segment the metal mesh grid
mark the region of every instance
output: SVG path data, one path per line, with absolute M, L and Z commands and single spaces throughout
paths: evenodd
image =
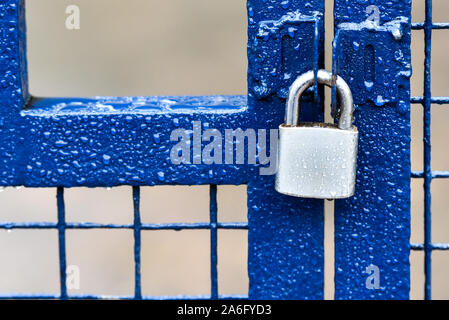
M 425 0 L 425 21 L 422 23 L 412 23 L 412 30 L 424 30 L 424 48 L 425 52 L 424 71 L 424 89 L 423 96 L 411 97 L 411 104 L 420 104 L 424 107 L 423 114 L 423 138 L 424 148 L 423 152 L 424 166 L 423 171 L 412 171 L 412 178 L 422 178 L 424 182 L 424 243 L 416 244 L 411 244 L 411 249 L 424 251 L 425 291 L 425 299 L 430 301 L 432 285 L 431 283 L 432 253 L 433 250 L 449 250 L 449 243 L 432 243 L 431 236 L 431 183 L 433 179 L 438 179 L 449 178 L 449 171 L 431 171 L 431 104 L 449 104 L 449 97 L 436 97 L 431 95 L 431 60 L 432 38 L 432 31 L 438 29 L 449 29 L 449 23 L 433 23 L 432 18 L 432 0 Z
M 171 223 L 149 224 L 141 223 L 140 210 L 140 187 L 132 187 L 132 197 L 134 208 L 134 219 L 133 224 L 110 224 L 88 223 L 66 223 L 65 216 L 64 187 L 57 187 L 57 223 L 42 222 L 38 223 L 1 223 L 0 228 L 9 230 L 16 229 L 58 229 L 60 288 L 60 295 L 10 295 L 0 296 L 3 299 L 102 299 L 106 298 L 125 299 L 242 299 L 246 299 L 248 296 L 238 295 L 220 295 L 218 291 L 218 273 L 217 268 L 218 260 L 217 247 L 218 243 L 217 238 L 217 230 L 222 229 L 247 230 L 249 225 L 245 222 L 230 222 L 222 223 L 218 222 L 217 213 L 217 185 L 210 185 L 210 192 L 209 190 L 210 202 L 209 211 L 210 221 L 202 223 Z M 194 230 L 210 230 L 210 262 L 211 294 L 207 296 L 143 296 L 141 284 L 141 231 L 154 230 L 174 230 L 178 231 L 187 229 Z M 135 291 L 133 296 L 116 296 L 112 297 L 100 295 L 69 295 L 67 291 L 66 282 L 66 229 L 133 229 L 134 241 L 134 271 L 135 281 L 134 285 Z

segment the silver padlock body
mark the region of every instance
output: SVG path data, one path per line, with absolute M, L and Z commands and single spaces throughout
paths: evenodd
M 343 130 L 332 124 L 312 123 L 304 126 L 291 126 L 283 125 L 279 126 L 280 134 L 278 168 L 275 187 L 278 192 L 292 196 L 308 198 L 331 199 L 347 198 L 354 194 L 358 143 L 358 132 L 355 126 L 348 130 Z

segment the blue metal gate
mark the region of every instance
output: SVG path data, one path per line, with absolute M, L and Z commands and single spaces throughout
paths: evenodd
M 29 95 L 27 84 L 26 37 L 24 0 L 3 0 L 0 4 L 1 55 L 0 68 L 0 184 L 4 186 L 57 187 L 58 223 L 2 223 L 0 229 L 57 229 L 59 234 L 60 294 L 56 296 L 37 296 L 41 298 L 102 298 L 98 296 L 69 296 L 66 287 L 66 264 L 65 233 L 67 229 L 121 228 L 134 230 L 135 296 L 120 298 L 151 299 L 159 298 L 142 296 L 140 276 L 141 233 L 150 230 L 210 229 L 211 257 L 211 295 L 198 298 L 302 299 L 322 299 L 324 263 L 323 244 L 323 201 L 301 199 L 280 195 L 274 191 L 273 176 L 258 175 L 258 166 L 246 164 L 207 164 L 177 165 L 170 162 L 170 132 L 179 127 L 190 127 L 194 120 L 215 129 L 275 129 L 283 121 L 285 100 L 289 83 L 303 72 L 323 68 L 324 0 L 248 0 L 248 61 L 248 96 L 162 97 L 33 98 Z M 355 124 L 360 132 L 356 195 L 350 199 L 335 201 L 335 299 L 407 299 L 409 295 L 409 248 L 426 251 L 426 298 L 430 298 L 430 256 L 432 250 L 449 248 L 448 244 L 432 244 L 430 237 L 430 183 L 433 178 L 449 177 L 448 172 L 432 172 L 430 168 L 430 103 L 448 103 L 449 99 L 432 97 L 430 91 L 430 53 L 432 28 L 448 28 L 448 24 L 432 24 L 431 0 L 427 0 L 426 22 L 411 25 L 411 0 L 361 0 L 355 1 L 335 0 L 334 73 L 338 73 L 350 83 L 356 105 Z M 158 224 L 141 224 L 139 206 L 140 186 L 169 185 L 210 185 L 210 221 L 202 223 Z M 124 225 L 65 222 L 64 188 L 79 186 L 110 187 L 129 184 L 133 189 L 134 223 Z M 248 229 L 248 271 L 250 283 L 248 296 L 219 296 L 217 280 L 217 229 Z M 217 186 L 221 184 L 248 184 L 248 222 L 223 223 L 217 222 Z M 426 78 L 424 96 L 410 99 L 409 79 L 411 75 L 410 42 L 411 29 L 424 29 L 426 40 Z M 410 173 L 410 101 L 425 106 L 425 171 Z M 410 178 L 424 178 L 426 231 L 425 244 L 410 244 Z M 323 120 L 322 88 L 305 97 L 302 115 L 304 121 Z M 380 288 L 366 286 L 369 266 L 377 266 L 380 277 Z M 31 297 L 25 293 L 17 298 Z

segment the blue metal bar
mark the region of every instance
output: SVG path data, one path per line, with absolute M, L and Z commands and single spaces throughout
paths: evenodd
M 62 299 L 67 299 L 66 274 L 66 253 L 65 230 L 66 229 L 65 214 L 64 189 L 61 187 L 57 187 L 57 208 L 58 220 L 57 224 L 59 244 L 59 261 L 60 267 L 59 265 L 60 277 L 60 292 L 61 290 L 60 297 Z
M 449 23 L 429 23 L 430 27 L 435 30 L 442 29 L 449 29 Z M 417 23 L 412 23 L 412 30 L 421 30 L 425 29 L 426 25 L 426 22 L 419 22 Z
M 0 224 L 0 229 L 8 230 L 17 229 L 58 229 L 59 225 L 58 223 L 46 222 L 4 222 Z M 67 223 L 66 225 L 66 230 L 67 228 Z
M 273 175 L 260 175 L 257 169 L 248 182 L 248 261 L 249 295 L 250 299 L 323 299 L 323 281 L 324 259 L 323 239 L 324 221 L 323 209 L 324 201 L 313 199 L 304 199 L 285 196 L 275 192 Z M 315 19 L 324 13 L 324 0 L 294 1 L 281 1 L 248 0 L 248 109 L 252 112 L 250 116 L 256 119 L 256 128 L 275 129 L 284 121 L 285 111 L 285 99 L 290 85 L 299 75 L 316 68 L 315 59 L 319 56 L 319 67 L 323 66 L 324 50 L 323 23 L 319 24 L 321 37 L 315 38 L 316 25 L 306 22 L 302 17 L 309 15 Z M 323 103 L 317 104 L 310 95 L 304 99 L 301 108 L 301 121 L 321 121 L 323 117 Z M 273 32 L 262 28 L 268 25 Z M 318 52 L 315 52 L 317 41 L 319 40 Z
M 217 264 L 218 260 L 217 253 L 217 185 L 210 185 L 210 232 L 211 242 L 210 246 L 211 256 L 211 299 L 218 299 L 218 277 Z
M 443 250 L 441 251 L 449 250 L 449 243 L 430 243 L 429 246 L 431 250 Z M 418 243 L 420 244 L 412 243 L 410 246 L 411 250 L 419 251 L 423 251 L 425 247 L 424 244 Z
M 431 242 L 431 183 L 432 179 L 431 164 L 431 80 L 431 57 L 432 23 L 432 0 L 426 0 L 425 5 L 425 15 L 424 32 L 425 48 L 424 91 L 424 114 L 423 118 L 424 128 L 423 132 L 424 154 L 424 228 L 424 249 L 425 255 L 424 259 L 425 281 L 425 300 L 431 300 L 431 255 L 432 251 Z
M 442 179 L 449 178 L 449 171 L 431 171 L 430 177 L 432 180 L 435 179 Z M 412 173 L 411 177 L 414 178 L 424 178 L 424 176 L 425 176 L 423 171 L 412 171 Z
M 390 31 L 383 27 L 365 28 L 367 3 L 375 4 L 373 1 L 358 1 L 336 0 L 334 7 L 335 34 L 339 31 L 339 45 L 341 49 L 338 57 L 340 76 L 347 81 L 352 91 L 356 108 L 354 115 L 354 124 L 359 130 L 356 189 L 353 197 L 335 201 L 335 299 L 409 299 L 410 284 L 409 256 L 410 252 L 410 190 L 411 174 L 410 153 L 409 82 L 411 55 L 410 45 L 411 33 L 406 22 L 401 25 L 401 38 L 395 40 Z M 411 8 L 409 0 L 374 1 L 386 21 L 391 21 L 398 17 L 404 17 L 410 22 Z M 380 270 L 380 288 L 373 288 L 366 284 L 369 277 L 368 268 L 373 265 Z M 402 52 L 400 62 L 397 56 L 398 51 Z M 381 122 L 382 126 L 372 125 Z
M 135 272 L 135 294 L 134 299 L 142 299 L 141 286 L 141 228 L 140 205 L 140 187 L 132 187 L 133 193 L 134 217 L 134 250 Z
M 245 111 L 247 107 L 247 97 L 243 95 L 213 95 L 209 96 L 128 96 L 116 97 L 104 96 L 85 98 L 57 97 L 49 98 L 33 97 L 21 113 L 24 116 L 34 116 L 38 117 L 45 116 L 80 115 L 114 115 L 138 113 L 149 115 L 162 113 L 169 114 L 195 113 L 200 114 L 205 112 L 218 113 L 232 113 Z
M 435 97 L 428 97 L 429 101 L 430 99 L 431 104 L 449 104 L 449 97 L 437 97 L 433 96 Z M 424 104 L 424 97 L 420 96 L 413 96 L 415 97 L 411 97 L 410 102 L 414 104 Z
M 204 230 L 211 229 L 211 223 L 169 223 L 165 224 L 141 224 L 140 229 L 143 230 L 173 230 L 177 231 L 184 230 Z M 134 224 L 111 224 L 85 223 L 69 222 L 65 224 L 65 229 L 134 229 Z M 58 228 L 58 224 L 49 222 L 33 222 L 29 223 L 15 222 L 5 222 L 0 224 L 0 229 L 4 229 L 8 230 L 13 229 L 54 229 Z M 216 224 L 217 229 L 240 230 L 247 230 L 249 225 L 245 222 L 225 222 Z
M 175 136 L 178 141 L 171 141 L 174 131 L 187 132 L 193 128 L 193 121 L 197 121 L 217 130 L 222 134 L 228 129 L 238 129 L 257 128 L 247 106 L 247 96 L 214 96 L 180 97 L 166 96 L 168 97 L 115 97 L 34 99 L 19 115 L 19 120 L 11 123 L 28 129 L 34 134 L 27 134 L 21 141 L 22 150 L 15 149 L 20 158 L 5 169 L 12 172 L 0 176 L 0 185 L 24 185 L 28 187 L 84 186 L 95 187 L 111 187 L 121 185 L 129 185 L 134 186 L 151 185 L 246 184 L 250 178 L 250 171 L 255 166 L 246 163 L 236 166 L 232 164 L 191 164 L 175 164 L 169 160 L 170 152 L 183 136 Z M 84 152 L 90 146 L 95 146 L 91 153 Z M 23 159 L 34 159 L 25 163 Z

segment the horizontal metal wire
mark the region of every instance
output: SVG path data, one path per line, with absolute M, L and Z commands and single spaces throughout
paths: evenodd
M 449 23 L 432 23 L 430 24 L 432 29 L 449 29 Z M 426 24 L 425 22 L 420 22 L 416 23 L 412 23 L 411 29 L 414 30 L 422 30 L 425 28 Z
M 217 235 L 216 233 L 218 229 L 239 229 L 244 230 L 248 229 L 248 222 L 217 222 L 217 185 L 210 185 L 210 222 L 188 223 L 141 223 L 140 212 L 140 187 L 133 187 L 134 219 L 134 223 L 130 224 L 106 224 L 87 222 L 66 222 L 65 215 L 64 192 L 64 188 L 58 186 L 57 191 L 58 222 L 6 222 L 0 223 L 0 230 L 23 229 L 53 229 L 58 230 L 59 238 L 60 283 L 61 289 L 60 295 L 44 294 L 0 294 L 0 299 L 124 299 L 167 300 L 200 299 L 204 300 L 213 299 L 237 300 L 248 299 L 248 295 L 219 295 L 218 290 L 217 259 Z M 211 234 L 211 294 L 200 296 L 143 296 L 141 291 L 141 275 L 140 264 L 141 236 L 140 234 L 142 230 L 172 230 L 176 231 L 189 230 L 210 230 Z M 66 286 L 66 261 L 65 244 L 66 236 L 65 231 L 68 229 L 77 230 L 84 229 L 125 229 L 134 230 L 135 294 L 131 296 L 87 295 L 69 295 Z
M 210 223 L 175 223 L 153 224 L 141 224 L 140 229 L 143 230 L 175 230 L 175 231 L 192 229 L 196 230 L 201 229 L 210 229 L 216 226 L 217 229 L 239 229 L 243 230 L 248 229 L 248 223 L 242 222 L 228 222 L 224 223 L 218 223 L 214 224 Z M 46 222 L 37 222 L 33 223 L 25 222 L 5 222 L 0 224 L 0 229 L 5 229 L 9 230 L 14 229 L 58 229 L 58 223 Z M 108 224 L 90 223 L 65 223 L 65 229 L 134 229 L 134 224 Z
M 429 245 L 430 250 L 449 250 L 449 243 L 434 243 Z M 419 251 L 423 251 L 424 249 L 424 244 L 420 243 L 419 244 L 415 243 L 411 243 L 410 246 L 411 250 Z
M 433 104 L 449 104 L 449 97 L 438 97 L 434 96 L 430 98 L 430 102 Z M 410 102 L 414 104 L 423 104 L 424 102 L 424 97 L 422 96 L 413 96 L 412 98 L 411 96 Z
M 121 296 L 99 295 L 68 295 L 65 299 L 71 299 L 75 300 L 79 299 L 88 300 L 131 300 L 135 299 L 135 296 Z M 208 295 L 201 295 L 195 296 L 181 295 L 179 296 L 143 296 L 142 299 L 145 300 L 210 300 L 212 296 Z M 4 300 L 5 299 L 40 299 L 45 300 L 62 299 L 61 295 L 41 294 L 22 294 L 16 295 L 0 295 L 0 299 Z M 249 296 L 245 295 L 219 295 L 219 300 L 247 300 Z
M 449 178 L 449 171 L 431 171 L 430 174 L 430 178 L 433 179 L 442 179 Z M 412 171 L 411 176 L 413 178 L 424 178 L 424 172 L 422 171 Z

